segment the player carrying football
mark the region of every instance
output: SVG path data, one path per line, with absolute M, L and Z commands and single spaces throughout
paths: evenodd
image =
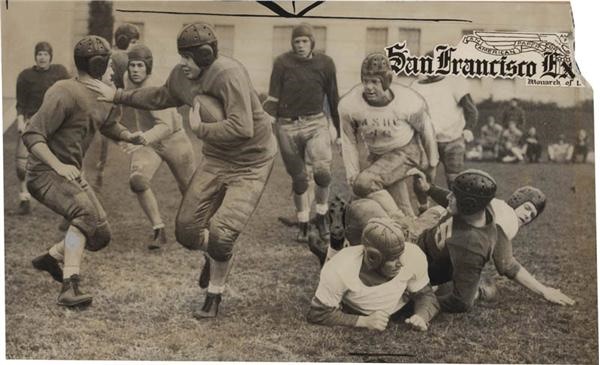
M 323 101 L 326 96 L 332 115 L 333 123 L 339 135 L 339 117 L 337 113 L 338 95 L 336 72 L 333 60 L 327 55 L 314 52 L 315 42 L 313 29 L 309 24 L 303 23 L 293 29 L 291 42 L 292 50 L 281 55 L 275 59 L 270 81 L 269 96 L 264 104 L 265 110 L 276 118 L 275 129 L 282 157 L 288 173 L 291 177 L 297 216 L 300 228 L 297 241 L 306 242 L 308 238 L 310 211 L 310 204 L 308 196 L 309 180 L 306 167 L 307 156 L 312 164 L 315 183 L 316 217 L 316 225 L 322 239 L 329 240 L 329 227 L 327 217 L 332 155 L 328 121 L 323 111 Z
M 166 162 L 176 180 L 179 190 L 183 195 L 195 170 L 195 159 L 192 145 L 183 128 L 181 118 L 175 108 L 154 111 L 135 109 L 135 120 L 137 124 L 137 130 L 142 131 L 147 146 L 127 146 L 126 150 L 131 151 L 131 158 L 129 183 L 131 189 L 136 195 L 141 206 L 151 223 L 154 231 L 153 242 L 148 245 L 149 249 L 157 249 L 167 242 L 164 225 L 159 209 L 157 200 L 151 188 L 151 180 L 162 163 Z M 130 48 L 127 54 L 128 58 L 128 69 L 125 73 L 123 79 L 125 90 L 129 90 L 156 85 L 151 76 L 153 65 L 153 57 L 149 48 L 144 45 L 138 44 Z
M 74 46 L 74 59 L 78 73 L 78 77 L 57 82 L 47 91 L 40 109 L 31 119 L 23 135 L 23 141 L 31 154 L 27 160 L 27 188 L 37 200 L 69 221 L 70 225 L 63 240 L 52 247 L 49 252 L 33 260 L 34 267 L 49 272 L 55 280 L 63 283 L 57 303 L 64 306 L 74 306 L 92 303 L 92 296 L 81 292 L 79 288 L 79 272 L 84 248 L 93 251 L 101 250 L 110 242 L 111 234 L 104 210 L 88 183 L 81 176 L 82 162 L 86 152 L 97 130 L 113 139 L 142 145 L 145 141 L 141 133 L 132 133 L 116 122 L 118 116 L 111 107 L 97 101 L 98 95 L 87 88 L 83 83 L 94 78 L 109 83 L 112 72 L 109 66 L 110 44 L 100 36 L 86 36 Z M 61 270 L 60 263 L 65 264 Z
M 419 167 L 427 171 L 429 176 L 433 176 L 439 159 L 433 128 L 429 116 L 426 103 L 422 97 L 408 87 L 392 82 L 393 74 L 387 57 L 381 53 L 367 55 L 361 66 L 361 84 L 357 85 L 340 100 L 339 111 L 342 133 L 343 158 L 348 182 L 356 196 L 377 199 L 380 203 L 392 205 L 391 210 L 399 206 L 407 215 L 414 215 L 407 193 L 396 196 L 396 202 L 387 190 L 407 177 L 406 173 L 410 168 Z M 358 150 L 359 136 L 366 142 L 369 154 L 369 166 L 360 171 Z M 419 196 L 419 202 L 423 205 L 426 201 L 426 196 Z M 420 141 L 424 144 L 425 152 Z
M 276 142 L 272 132 L 270 116 L 264 112 L 245 68 L 236 60 L 218 54 L 217 36 L 210 25 L 203 23 L 185 25 L 177 37 L 177 47 L 182 60 L 172 71 L 164 86 L 158 87 L 147 87 L 126 91 L 120 89 L 116 91 L 98 82 L 90 83 L 89 87 L 100 92 L 104 96 L 100 100 L 153 110 L 185 105 L 190 105 L 190 125 L 198 138 L 203 140 L 203 161 L 195 172 L 182 200 L 176 219 L 176 235 L 178 242 L 190 250 L 205 250 L 207 259 L 200 276 L 200 286 L 208 288 L 204 306 L 193 311 L 196 318 L 216 317 L 228 274 L 231 268 L 234 243 L 256 208 L 270 174 L 277 149 Z M 207 94 L 219 100 L 224 108 L 226 119 L 215 121 L 202 121 L 199 111 L 200 105 L 193 100 L 198 94 Z

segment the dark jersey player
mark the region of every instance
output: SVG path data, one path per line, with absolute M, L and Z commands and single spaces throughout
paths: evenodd
M 204 305 L 193 312 L 197 319 L 216 317 L 228 274 L 232 264 L 233 246 L 257 206 L 271 171 L 277 149 L 271 126 L 271 118 L 263 110 L 256 92 L 253 88 L 247 71 L 238 61 L 218 54 L 217 37 L 211 26 L 203 22 L 186 25 L 178 34 L 177 45 L 181 61 L 172 71 L 165 84 L 159 87 L 147 87 L 126 91 L 120 89 L 116 91 L 99 82 L 90 83 L 89 87 L 102 93 L 102 100 L 149 110 L 153 110 L 186 105 L 190 105 L 190 125 L 197 137 L 203 140 L 203 161 L 196 170 L 184 195 L 176 217 L 176 240 L 188 249 L 206 251 L 207 259 L 200 276 L 200 287 L 208 287 Z M 226 118 L 212 123 L 202 122 L 199 112 L 200 105 L 193 100 L 200 94 L 207 94 L 219 100 L 223 105 Z
M 45 92 L 57 81 L 69 78 L 70 77 L 64 66 L 59 64 L 52 64 L 53 52 L 52 46 L 47 42 L 40 42 L 35 45 L 34 53 L 35 65 L 22 71 L 17 78 L 16 92 L 17 102 L 16 106 L 17 112 L 17 129 L 20 135 L 22 134 L 31 117 L 37 112 L 41 105 Z M 19 206 L 18 213 L 22 215 L 30 214 L 30 195 L 25 185 L 26 164 L 28 156 L 28 152 L 20 137 L 17 142 L 16 153 L 16 166 L 17 176 L 19 180 Z
M 55 280 L 63 283 L 57 303 L 64 306 L 77 306 L 91 303 L 93 296 L 80 292 L 79 287 L 79 271 L 84 249 L 95 251 L 102 249 L 110 242 L 111 235 L 105 212 L 95 195 L 81 175 L 82 163 L 86 152 L 97 130 L 110 138 L 142 145 L 144 140 L 140 133 L 132 133 L 116 122 L 117 116 L 110 107 L 97 101 L 98 95 L 86 88 L 84 82 L 93 78 L 109 82 L 112 73 L 109 67 L 110 45 L 102 37 L 88 36 L 80 40 L 74 47 L 74 58 L 78 73 L 77 77 L 55 83 L 47 92 L 40 108 L 32 118 L 23 135 L 23 141 L 31 154 L 28 159 L 26 180 L 28 189 L 37 200 L 65 218 L 70 224 L 64 239 L 52 247 L 49 252 L 33 260 L 34 267 L 49 272 Z

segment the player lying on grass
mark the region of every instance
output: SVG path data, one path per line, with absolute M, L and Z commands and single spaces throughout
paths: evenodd
M 98 95 L 85 87 L 84 82 L 94 79 L 111 84 L 112 70 L 109 66 L 110 46 L 102 37 L 86 36 L 76 44 L 74 50 L 74 59 L 78 74 L 76 78 L 58 81 L 47 91 L 40 109 L 31 119 L 23 135 L 23 141 L 30 152 L 27 165 L 27 188 L 37 200 L 69 221 L 70 225 L 63 240 L 52 247 L 49 252 L 33 260 L 34 268 L 49 272 L 55 280 L 63 283 L 57 303 L 64 306 L 74 306 L 92 303 L 92 296 L 81 292 L 79 288 L 80 277 L 79 272 L 84 248 L 93 251 L 101 250 L 110 242 L 111 234 L 104 210 L 88 183 L 81 177 L 82 161 L 97 129 L 111 139 L 138 144 L 146 143 L 141 132 L 132 133 L 116 122 L 118 115 L 109 105 L 97 101 Z M 61 270 L 60 263 L 65 264 Z
M 543 285 L 534 277 L 517 261 L 513 255 L 512 241 L 520 228 L 530 223 L 543 212 L 546 202 L 546 197 L 539 189 L 529 186 L 525 186 L 516 190 L 506 202 L 499 199 L 492 199 L 485 208 L 489 212 L 497 227 L 496 243 L 491 256 L 499 273 L 520 284 L 550 302 L 562 305 L 572 305 L 576 302 L 557 289 Z M 475 273 L 476 266 L 470 265 L 463 267 L 455 261 L 456 255 L 452 255 L 452 247 L 441 242 L 445 236 L 448 241 L 453 234 L 452 230 L 444 228 L 447 224 L 442 217 L 441 222 L 434 230 L 422 232 L 427 223 L 415 230 L 414 234 L 420 237 L 419 241 L 421 246 L 429 257 L 437 257 L 438 261 L 430 262 L 430 275 L 434 285 L 452 280 L 455 286 L 458 284 L 463 293 L 465 288 L 471 289 L 470 295 L 460 296 L 463 308 L 468 309 L 474 295 L 472 289 L 480 278 Z M 432 199 L 452 213 L 454 209 L 454 202 L 459 195 L 456 191 L 450 192 L 427 182 L 424 173 L 417 175 L 416 183 L 417 189 L 427 193 Z M 472 272 L 472 275 L 464 275 L 462 279 L 457 279 L 458 273 Z M 428 218 L 419 218 L 422 222 Z M 472 249 L 466 254 L 471 255 Z M 475 241 L 471 247 L 476 247 Z M 482 295 L 487 291 L 483 290 Z
M 124 149 L 131 154 L 130 174 L 129 181 L 131 190 L 135 193 L 141 206 L 153 227 L 154 235 L 153 242 L 149 244 L 148 249 L 157 249 L 167 242 L 164 225 L 159 209 L 157 200 L 151 188 L 151 180 L 162 163 L 166 162 L 176 180 L 180 192 L 184 194 L 188 184 L 195 170 L 195 159 L 192 145 L 183 128 L 181 118 L 174 108 L 154 111 L 135 109 L 135 119 L 137 123 L 137 130 L 141 130 L 148 145 L 140 146 L 125 145 Z M 131 90 L 144 87 L 157 85 L 152 78 L 153 57 L 149 48 L 139 44 L 133 46 L 128 52 L 128 67 L 123 78 L 125 90 Z
M 270 116 L 264 112 L 244 66 L 236 60 L 219 54 L 216 34 L 210 25 L 203 23 L 195 23 L 184 26 L 177 38 L 177 48 L 181 58 L 180 64 L 175 66 L 165 84 L 159 87 L 147 87 L 126 91 L 121 89 L 115 90 L 97 82 L 88 83 L 88 87 L 102 94 L 101 100 L 148 110 L 156 110 L 185 105 L 191 106 L 190 115 L 190 125 L 197 137 L 203 140 L 203 160 L 195 172 L 182 199 L 176 218 L 176 236 L 179 243 L 191 250 L 204 250 L 206 259 L 198 282 L 202 288 L 208 288 L 203 307 L 194 308 L 193 315 L 198 319 L 216 317 L 228 275 L 231 270 L 234 244 L 256 208 L 261 197 L 272 169 L 274 157 L 277 152 L 276 141 L 272 131 Z M 201 120 L 199 94 L 206 94 L 216 99 L 224 108 L 224 118 L 220 120 Z
M 353 242 L 355 246 L 344 248 L 325 264 L 321 272 L 319 284 L 309 310 L 307 320 L 312 323 L 333 326 L 339 325 L 361 327 L 383 331 L 387 326 L 390 316 L 404 307 L 409 300 L 414 300 L 415 313 L 405 321 L 418 330 L 427 331 L 429 321 L 439 312 L 439 305 L 429 282 L 427 271 L 427 259 L 421 250 L 414 244 L 406 242 L 402 227 L 389 218 L 372 218 L 365 226 L 359 242 Z
M 338 106 L 342 133 L 342 151 L 348 184 L 356 196 L 364 198 L 368 197 L 378 199 L 383 204 L 390 204 L 392 209 L 399 205 L 407 215 L 414 215 L 406 187 L 406 192 L 392 198 L 389 191 L 407 177 L 406 173 L 410 168 L 419 167 L 427 171 L 428 177 L 434 177 L 439 158 L 434 132 L 425 100 L 412 89 L 393 82 L 393 73 L 387 57 L 381 53 L 372 53 L 365 58 L 361 67 L 361 83 L 353 88 L 341 98 Z M 369 166 L 361 171 L 358 146 L 360 140 L 365 142 L 369 155 Z M 427 196 L 418 196 L 420 204 L 426 204 Z

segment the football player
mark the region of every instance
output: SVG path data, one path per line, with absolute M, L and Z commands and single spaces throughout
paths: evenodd
M 199 319 L 216 317 L 232 262 L 233 246 L 257 206 L 271 171 L 277 150 L 276 140 L 272 133 L 271 118 L 263 109 L 244 66 L 234 59 L 219 55 L 217 37 L 212 26 L 205 23 L 195 23 L 184 26 L 177 38 L 177 47 L 182 60 L 172 71 L 164 86 L 158 87 L 147 87 L 126 91 L 119 89 L 115 90 L 99 82 L 88 82 L 88 87 L 101 93 L 101 100 L 152 110 L 185 105 L 190 105 L 190 125 L 197 137 L 203 140 L 203 161 L 196 170 L 182 200 L 176 219 L 176 240 L 188 249 L 206 251 L 207 259 L 201 273 L 199 283 L 201 287 L 208 287 L 204 305 L 194 310 L 194 316 Z M 200 104 L 194 101 L 195 96 L 202 93 L 207 94 L 222 102 L 227 119 L 216 121 L 202 121 L 200 114 Z
M 339 117 L 337 113 L 338 93 L 335 64 L 329 56 L 314 52 L 315 41 L 313 28 L 309 24 L 303 23 L 293 28 L 291 42 L 292 50 L 281 55 L 275 59 L 270 81 L 269 95 L 264 104 L 264 109 L 276 118 L 275 129 L 282 157 L 288 173 L 292 179 L 293 197 L 300 231 L 296 239 L 301 242 L 307 242 L 309 229 L 310 203 L 308 196 L 309 180 L 306 165 L 306 158 L 310 159 L 315 184 L 316 217 L 315 222 L 321 238 L 325 240 L 329 240 L 329 228 L 327 217 L 332 155 L 328 120 L 323 112 L 324 98 L 328 101 L 332 119 L 339 136 Z
M 409 242 L 405 242 L 405 237 L 401 226 L 389 218 L 373 218 L 367 223 L 362 232 L 360 244 L 342 249 L 339 253 L 325 264 L 321 272 L 319 284 L 309 310 L 308 321 L 312 323 L 332 326 L 341 325 L 367 328 L 382 331 L 386 328 L 390 316 L 404 307 L 408 300 L 413 299 L 415 306 L 414 314 L 405 321 L 418 330 L 427 331 L 429 321 L 439 312 L 439 304 L 429 282 L 427 271 L 427 260 L 420 248 Z
M 139 42 L 140 36 L 139 30 L 134 24 L 128 23 L 124 23 L 117 28 L 114 35 L 115 41 L 115 47 L 111 54 L 111 64 L 114 71 L 112 81 L 117 88 L 124 88 L 124 75 L 128 68 L 128 49 Z M 108 158 L 108 151 L 109 147 L 107 138 L 101 138 L 99 160 L 96 165 L 97 173 L 94 184 L 97 189 L 101 188 L 103 184 L 104 169 Z M 130 129 L 135 125 L 132 110 L 124 110 L 122 117 L 121 123 Z
M 181 118 L 175 108 L 154 111 L 135 109 L 136 129 L 143 132 L 147 146 L 138 146 L 126 145 L 125 150 L 131 152 L 131 158 L 129 183 L 131 189 L 136 195 L 141 206 L 153 227 L 153 242 L 149 244 L 148 249 L 157 249 L 167 242 L 165 231 L 165 226 L 161 217 L 157 200 L 151 188 L 151 180 L 163 161 L 166 162 L 176 180 L 179 190 L 183 194 L 195 170 L 195 159 L 192 145 L 183 128 Z M 130 48 L 127 54 L 128 58 L 128 68 L 123 79 L 126 91 L 149 86 L 159 86 L 151 77 L 153 65 L 153 57 L 150 49 L 144 45 L 138 44 Z
M 464 163 L 466 148 L 464 135 L 468 135 L 467 131 L 475 130 L 478 119 L 478 110 L 469 93 L 467 81 L 461 77 L 446 77 L 438 75 L 421 77 L 411 84 L 412 88 L 425 98 L 428 106 L 435 133 L 440 159 L 445 172 L 448 187 L 460 171 L 464 170 Z
M 53 246 L 49 252 L 34 259 L 32 264 L 35 268 L 49 272 L 62 286 L 57 303 L 64 306 L 77 306 L 91 303 L 93 296 L 80 292 L 80 265 L 84 248 L 94 252 L 104 248 L 111 239 L 110 229 L 102 206 L 81 173 L 83 159 L 97 129 L 109 138 L 137 144 L 145 143 L 142 133 L 132 133 L 116 122 L 118 115 L 107 105 L 97 101 L 98 95 L 87 88 L 83 83 L 93 78 L 109 84 L 112 73 L 109 63 L 110 59 L 110 44 L 99 36 L 87 36 L 80 40 L 74 47 L 74 60 L 79 75 L 75 78 L 59 81 L 49 88 L 38 111 L 31 119 L 22 137 L 25 145 L 31 154 L 28 159 L 26 180 L 28 189 L 35 198 L 70 222 L 64 240 Z
M 57 81 L 69 78 L 70 77 L 64 66 L 59 64 L 52 64 L 53 52 L 52 46 L 47 42 L 40 42 L 35 45 L 34 52 L 35 65 L 22 71 L 17 78 L 16 92 L 17 128 L 19 135 L 16 148 L 16 166 L 17 176 L 19 180 L 19 202 L 18 214 L 22 215 L 26 215 L 30 213 L 30 195 L 27 189 L 25 180 L 28 151 L 22 141 L 21 136 L 25 129 L 30 119 L 37 111 L 41 106 L 45 92 Z
M 407 194 L 402 194 L 394 200 L 388 190 L 407 177 L 406 172 L 413 167 L 419 167 L 427 171 L 430 177 L 434 176 L 439 159 L 433 128 L 429 116 L 425 99 L 409 88 L 392 82 L 393 74 L 387 57 L 381 53 L 372 53 L 365 58 L 361 67 L 361 83 L 341 98 L 339 105 L 339 112 L 342 131 L 342 150 L 348 183 L 356 196 L 364 198 L 369 197 L 377 200 L 383 204 L 390 205 L 390 209 L 398 209 L 399 205 L 406 214 L 415 216 Z M 369 166 L 361 171 L 359 164 L 359 155 L 358 151 L 359 137 L 366 142 L 369 154 Z M 419 204 L 425 204 L 427 196 L 419 196 Z M 421 145 L 420 140 L 424 142 L 425 154 Z

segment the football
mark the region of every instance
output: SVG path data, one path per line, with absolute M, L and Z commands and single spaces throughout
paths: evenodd
M 214 123 L 218 121 L 226 119 L 226 117 L 222 103 L 217 99 L 209 95 L 204 94 L 200 94 L 195 96 L 193 101 L 194 105 L 199 102 L 200 108 L 200 115 L 202 122 L 207 123 Z

